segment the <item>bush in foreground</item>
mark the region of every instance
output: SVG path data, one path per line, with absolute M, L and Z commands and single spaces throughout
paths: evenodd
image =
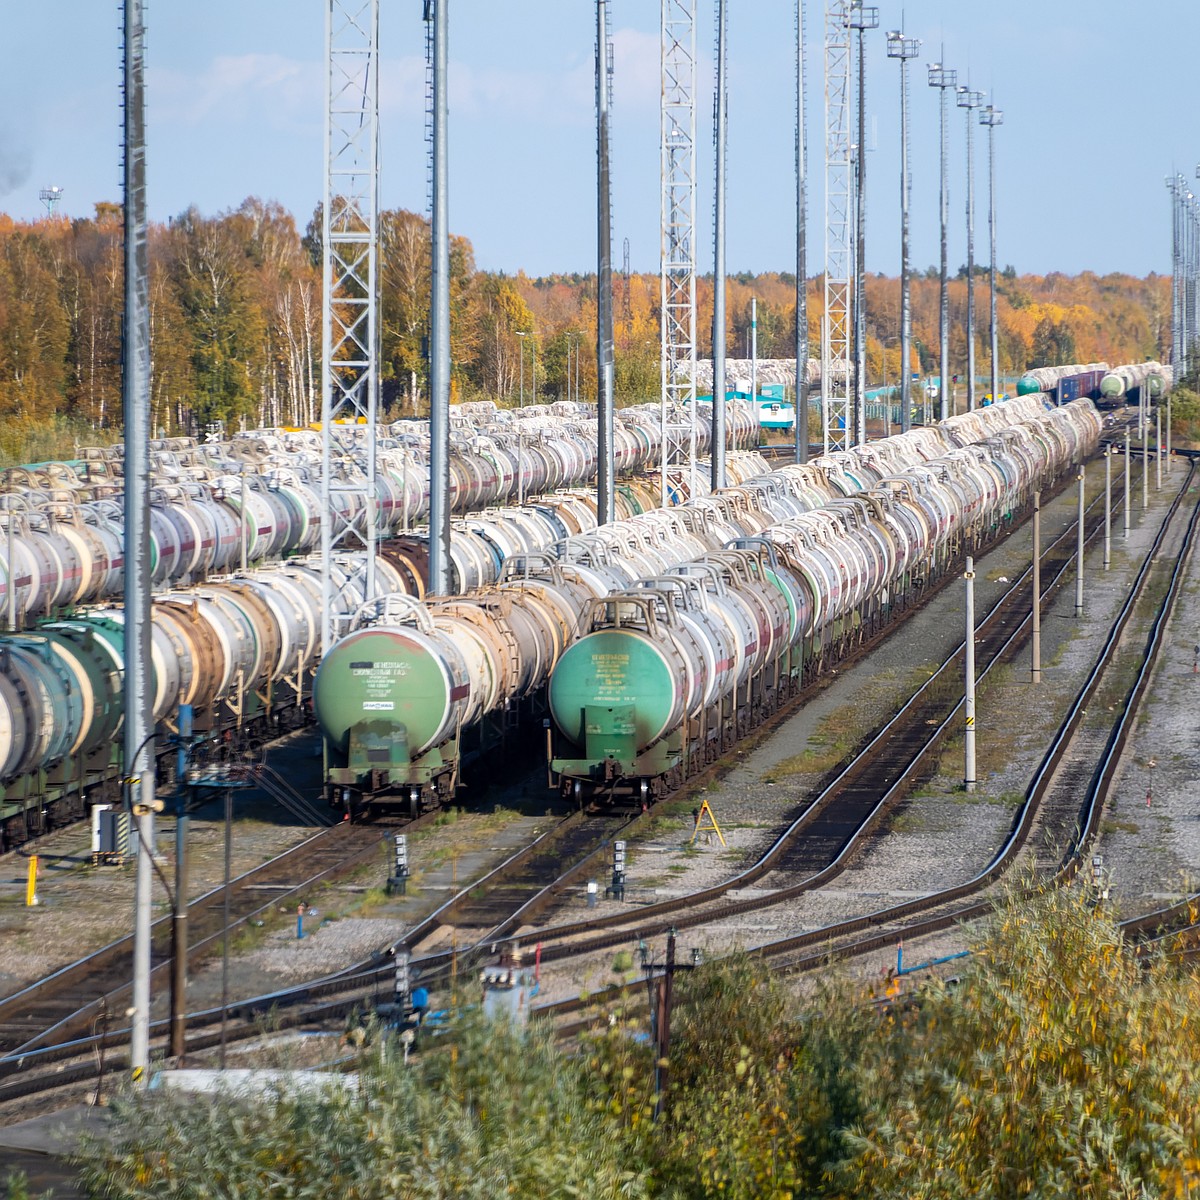
M 1004 907 L 982 931 L 954 989 L 930 980 L 917 995 L 874 1006 L 842 980 L 824 984 L 799 1003 L 752 958 L 678 975 L 667 1116 L 653 1122 L 652 1062 L 635 1022 L 617 1024 L 569 1054 L 535 1030 L 523 1033 L 464 1016 L 452 1037 L 406 1066 L 394 1049 L 372 1051 L 362 1064 L 360 1096 L 277 1097 L 252 1106 L 227 1098 L 208 1105 L 143 1095 L 120 1101 L 115 1144 L 88 1150 L 87 1176 L 96 1193 L 121 1198 L 351 1198 L 548 1197 L 792 1200 L 812 1197 L 956 1200 L 960 1197 L 1174 1197 L 1200 1188 L 1200 1058 L 1195 1044 L 1200 992 L 1191 974 L 1160 960 L 1143 966 L 1125 949 L 1111 920 L 1074 889 Z

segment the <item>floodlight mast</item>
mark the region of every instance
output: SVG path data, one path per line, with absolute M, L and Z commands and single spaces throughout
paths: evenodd
M 46 206 L 48 217 L 53 218 L 56 208 L 62 197 L 63 188 L 54 184 L 39 191 L 39 199 Z
M 939 89 L 940 111 L 940 218 L 941 236 L 940 269 L 939 336 L 940 341 L 939 414 L 943 421 L 950 415 L 948 403 L 949 359 L 948 233 L 949 211 L 948 174 L 948 104 L 947 91 L 957 88 L 957 71 L 946 69 L 940 62 L 928 66 L 928 85 Z
M 1171 324 L 1171 361 L 1177 372 L 1183 370 L 1182 337 L 1182 311 L 1183 273 L 1181 247 L 1180 193 L 1182 188 L 1182 176 L 1170 175 L 1165 178 L 1166 187 L 1171 194 L 1171 212 L 1172 226 L 1171 245 L 1172 267 Z
M 726 196 L 727 66 L 727 20 L 725 0 L 717 0 L 717 36 L 716 91 L 714 111 L 714 297 L 712 343 L 712 422 L 710 483 L 713 492 L 726 486 L 726 221 L 725 204 Z
M 852 445 L 851 358 L 851 299 L 853 279 L 853 251 L 850 210 L 853 189 L 850 80 L 850 33 L 848 0 L 826 0 L 824 31 L 825 196 L 824 215 L 824 301 L 822 313 L 821 366 L 822 432 L 823 451 L 846 449 Z
M 696 327 L 695 194 L 696 164 L 695 90 L 696 64 L 695 0 L 661 0 L 660 109 L 660 210 L 661 481 L 661 506 L 672 504 L 681 484 L 689 495 L 696 495 L 697 422 L 695 398 Z
M 328 0 L 325 15 L 326 78 L 324 143 L 325 163 L 322 215 L 321 525 L 322 653 L 327 651 L 342 631 L 335 621 L 334 595 L 341 587 L 353 587 L 367 601 L 374 593 L 376 518 L 376 426 L 378 406 L 378 224 L 379 202 L 378 83 L 378 0 Z M 352 478 L 356 468 L 345 444 L 354 436 L 338 424 L 366 427 L 365 481 Z M 339 495 L 362 489 L 367 493 L 363 511 L 349 520 L 337 514 L 353 510 L 337 501 Z M 335 567 L 335 552 L 351 575 L 344 581 Z M 431 484 L 431 506 L 438 502 L 435 480 Z
M 908 62 L 919 55 L 921 44 L 919 39 L 905 37 L 901 30 L 892 30 L 887 33 L 887 55 L 900 61 L 901 141 L 901 368 L 900 376 L 901 432 L 908 432 L 911 420 L 911 289 L 909 251 L 909 218 L 911 191 L 911 176 L 909 166 L 908 105 Z M 890 402 L 885 395 L 885 404 Z
M 866 226 L 865 61 L 865 32 L 879 27 L 879 10 L 877 6 L 861 4 L 861 0 L 854 0 L 849 11 L 849 26 L 857 32 L 857 143 L 854 156 L 855 224 L 855 296 L 853 304 L 854 365 L 854 442 L 860 445 L 866 441 L 865 416 L 866 408 L 865 232 Z
M 980 123 L 988 128 L 989 198 L 990 273 L 990 320 L 991 394 L 993 404 L 999 400 L 997 299 L 996 197 L 995 192 L 995 128 L 1003 123 L 1003 112 L 989 104 L 980 113 Z
M 809 329 L 807 303 L 807 179 L 805 43 L 806 39 L 805 0 L 796 0 L 796 52 L 797 56 L 796 139 L 796 367 L 795 408 L 795 458 L 798 463 L 806 463 L 808 459 L 808 383 Z

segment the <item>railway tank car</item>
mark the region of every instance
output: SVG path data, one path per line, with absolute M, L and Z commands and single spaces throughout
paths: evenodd
M 685 562 L 757 539 L 770 543 L 776 561 L 741 571 L 765 578 L 776 568 L 797 577 L 803 590 L 783 589 L 805 630 L 802 652 L 785 668 L 769 702 L 796 686 L 793 676 L 822 669 L 855 635 L 915 598 L 965 544 L 974 546 L 1008 522 L 1028 496 L 1032 479 L 1044 483 L 1094 448 L 1099 431 L 1098 414 L 1087 400 L 1050 411 L 1040 394 L 959 416 L 937 428 L 920 429 L 801 466 L 794 464 L 679 508 L 663 509 L 564 539 L 551 558 L 511 560 L 502 584 L 449 602 L 434 599 L 390 616 L 374 616 L 328 653 L 314 682 L 314 709 L 328 748 L 327 796 L 347 810 L 400 800 L 414 808 L 451 794 L 461 779 L 466 744 L 482 749 L 507 728 L 531 723 L 544 709 L 543 683 L 575 655 L 578 622 L 560 648 L 546 639 L 521 688 L 495 683 L 512 675 L 519 637 L 502 629 L 511 611 L 527 603 L 521 589 L 554 584 L 552 572 L 560 572 L 585 588 L 584 602 L 574 599 L 574 613 L 591 612 L 612 593 L 625 593 L 645 579 L 674 599 L 664 602 L 686 627 L 692 608 L 738 608 L 740 599 L 709 598 L 695 578 L 728 568 L 714 566 L 678 573 Z M 706 680 L 725 673 L 725 656 L 707 656 Z M 475 669 L 456 658 L 468 644 L 479 650 Z M 477 630 L 491 624 L 499 628 L 481 640 Z M 747 642 L 737 642 L 732 654 L 745 656 Z
M 823 669 L 869 628 L 877 628 L 963 553 L 977 550 L 1006 525 L 1035 488 L 1043 487 L 1096 448 L 1101 421 L 1086 400 L 895 476 L 881 478 L 875 487 L 774 525 L 764 533 L 757 559 L 736 548 L 705 556 L 662 577 L 643 578 L 636 587 L 595 600 L 583 610 L 580 637 L 566 650 L 550 676 L 549 707 L 559 735 L 549 766 L 563 790 L 579 797 L 630 794 L 646 799 L 676 785 L 752 728 L 812 672 Z M 680 587 L 672 576 L 704 581 L 700 590 Z M 728 614 L 741 605 L 741 622 Z
M 1119 367 L 1107 373 L 1101 381 L 1101 407 L 1116 407 L 1126 404 L 1138 404 L 1145 400 L 1154 403 L 1168 393 L 1173 385 L 1173 369 L 1155 361 L 1149 361 Z

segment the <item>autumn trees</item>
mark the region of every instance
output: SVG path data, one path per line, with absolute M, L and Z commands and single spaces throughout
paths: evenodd
M 303 425 L 320 418 L 321 210 L 302 229 L 277 203 L 250 197 L 235 209 L 209 216 L 193 208 L 149 230 L 153 421 L 164 432 L 198 432 L 207 422 Z M 0 453 L 16 454 L 23 431 L 69 426 L 80 437 L 119 436 L 122 281 L 122 227 L 120 206 L 99 203 L 92 218 L 19 224 L 0 216 Z M 591 273 L 534 277 L 478 270 L 469 240 L 454 236 L 451 250 L 452 400 L 485 397 L 516 404 L 523 379 L 530 400 L 595 396 L 596 277 Z M 1073 360 L 1123 362 L 1164 355 L 1170 283 L 1160 276 L 1020 276 L 1006 269 L 998 285 L 1000 371 L 1009 376 L 1035 365 Z M 384 410 L 394 417 L 427 413 L 430 258 L 429 225 L 423 216 L 398 209 L 380 213 L 380 385 Z M 616 389 L 619 405 L 656 399 L 660 388 L 659 280 L 655 274 L 618 274 L 614 281 Z M 795 279 L 786 272 L 735 273 L 727 280 L 729 354 L 749 355 L 751 299 L 757 300 L 759 356 L 791 358 L 795 342 Z M 867 279 L 867 360 L 870 385 L 899 378 L 899 286 L 897 280 L 874 274 Z M 927 275 L 913 281 L 913 371 L 935 371 L 938 340 L 938 279 Z M 964 363 L 965 278 L 950 287 L 953 362 Z M 698 280 L 699 353 L 709 354 L 713 278 Z M 822 304 L 820 278 L 813 278 L 808 293 L 812 353 L 818 354 Z M 985 306 L 978 323 L 980 372 L 989 369 Z

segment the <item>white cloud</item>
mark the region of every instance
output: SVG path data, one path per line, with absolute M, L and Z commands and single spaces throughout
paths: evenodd
M 293 128 L 320 121 L 323 104 L 323 75 L 317 64 L 273 54 L 251 54 L 215 57 L 200 73 L 150 67 L 147 72 L 147 100 L 151 119 L 195 127 L 214 121 L 226 121 L 240 113 L 248 119 L 262 122 L 272 128 Z

